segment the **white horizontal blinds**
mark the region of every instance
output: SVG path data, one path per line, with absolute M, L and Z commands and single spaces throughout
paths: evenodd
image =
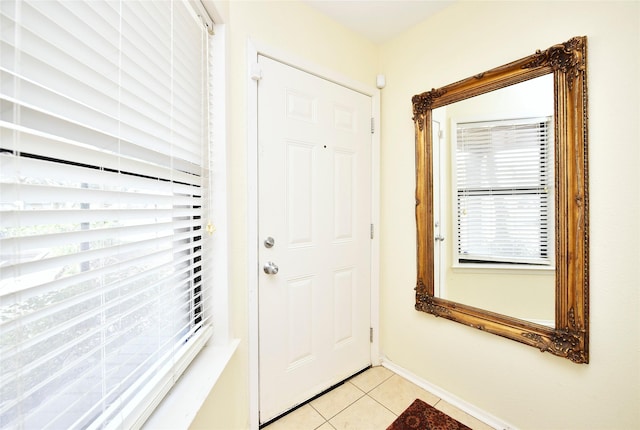
M 160 373 L 172 368 L 196 331 L 208 322 L 208 312 L 200 298 L 208 293 L 203 282 L 203 226 L 207 202 L 208 161 L 207 56 L 208 35 L 186 1 L 38 1 L 4 0 L 0 2 L 0 356 L 0 428 L 69 429 L 106 426 L 123 420 L 123 409 L 152 389 L 149 383 L 176 377 Z
M 553 185 L 552 134 L 551 118 L 544 117 L 501 121 L 457 123 L 455 159 L 457 198 L 456 202 L 457 228 L 457 257 L 460 262 L 495 262 L 510 263 L 551 264 L 553 248 L 550 244 L 552 224 Z

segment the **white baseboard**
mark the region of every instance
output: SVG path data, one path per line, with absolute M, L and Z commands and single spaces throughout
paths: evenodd
M 403 377 L 411 382 L 461 410 L 479 420 L 496 429 L 505 430 L 516 430 L 516 427 L 459 398 L 447 391 L 421 378 L 383 357 L 381 365 L 386 368 Z

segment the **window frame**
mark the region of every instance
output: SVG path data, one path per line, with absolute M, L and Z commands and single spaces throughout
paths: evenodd
M 215 6 L 206 1 L 205 8 L 213 20 L 213 31 L 216 35 L 210 38 L 210 95 L 216 95 L 210 99 L 211 142 L 213 165 L 210 171 L 213 179 L 211 217 L 215 222 L 211 248 L 210 262 L 214 268 L 212 276 L 213 284 L 211 295 L 214 300 L 209 308 L 212 312 L 213 333 L 210 339 L 171 387 L 167 387 L 166 395 L 140 418 L 135 428 L 188 428 L 191 424 L 212 390 L 231 361 L 242 340 L 234 337 L 231 327 L 231 312 L 229 274 L 229 266 L 228 209 L 229 205 L 228 180 L 228 149 L 229 145 L 227 113 L 230 109 L 227 54 L 229 50 L 228 43 L 228 29 L 224 19 Z
M 555 233 L 554 216 L 555 212 L 553 172 L 554 168 L 553 117 L 536 114 L 519 113 L 517 117 L 509 118 L 483 117 L 452 117 L 450 121 L 450 144 L 449 181 L 451 193 L 449 219 L 451 223 L 452 242 L 451 251 L 452 270 L 456 271 L 463 270 L 482 270 L 513 271 L 518 273 L 529 270 L 533 273 L 543 271 L 555 271 L 555 249 L 554 245 Z M 486 259 L 478 258 L 462 258 L 459 252 L 460 244 L 460 227 L 458 206 L 460 202 L 457 175 L 458 136 L 457 132 L 459 124 L 476 124 L 489 125 L 537 123 L 539 119 L 547 119 L 547 166 L 551 171 L 547 178 L 547 204 L 546 208 L 547 218 L 546 226 L 547 230 L 546 246 L 548 255 L 547 261 L 536 261 L 524 259 L 514 259 L 510 261 L 505 257 L 496 257 L 492 260 L 490 255 Z M 446 183 L 445 178 L 441 177 L 441 182 Z M 440 145 L 446 145 L 444 138 Z M 543 173 L 539 177 L 544 177 Z

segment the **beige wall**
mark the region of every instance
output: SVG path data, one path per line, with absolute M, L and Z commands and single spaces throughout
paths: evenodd
M 387 85 L 382 94 L 382 134 L 381 342 L 384 354 L 393 362 L 503 420 L 521 429 L 628 429 L 640 427 L 640 397 L 639 251 L 639 150 L 639 102 L 640 2 L 479 2 L 461 1 L 381 47 L 380 70 L 387 76 Z M 578 365 L 527 346 L 413 310 L 415 276 L 414 165 L 411 95 L 449 84 L 548 47 L 578 35 L 588 35 L 590 182 L 590 230 L 591 364 Z
M 249 41 L 258 47 L 266 47 L 306 63 L 317 65 L 323 69 L 331 70 L 351 80 L 374 86 L 378 62 L 378 46 L 347 30 L 299 1 L 255 1 L 233 0 L 229 2 L 213 2 L 222 13 L 228 29 L 230 96 L 231 100 L 230 113 L 229 177 L 230 191 L 229 221 L 231 304 L 233 336 L 243 339 L 239 349 L 192 424 L 192 429 L 244 429 L 249 427 L 248 332 L 248 288 L 247 269 L 248 247 L 252 245 L 247 243 L 247 126 L 251 116 L 247 109 L 247 84 L 248 80 L 247 45 Z
M 230 219 L 232 314 L 234 335 L 243 342 L 194 422 L 192 428 L 223 429 L 248 429 L 249 417 L 248 371 L 247 218 L 246 126 L 249 115 L 246 105 L 247 85 L 246 43 L 249 38 L 371 85 L 377 72 L 386 73 L 387 86 L 382 93 L 382 147 L 381 178 L 382 206 L 381 245 L 381 341 L 383 353 L 396 364 L 521 429 L 628 429 L 640 427 L 640 321 L 639 274 L 640 164 L 639 96 L 640 8 L 639 2 L 491 2 L 461 1 L 385 45 L 375 46 L 296 1 L 278 2 L 233 1 L 223 6 L 230 32 Z M 414 152 L 411 95 L 468 77 L 578 35 L 589 36 L 589 88 L 591 291 L 591 364 L 578 365 L 532 348 L 413 310 L 415 277 Z

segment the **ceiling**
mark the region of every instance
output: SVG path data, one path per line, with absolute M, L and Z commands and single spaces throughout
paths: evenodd
M 302 0 L 307 4 L 323 13 L 350 29 L 360 34 L 375 43 L 383 43 L 452 4 L 456 0 Z

